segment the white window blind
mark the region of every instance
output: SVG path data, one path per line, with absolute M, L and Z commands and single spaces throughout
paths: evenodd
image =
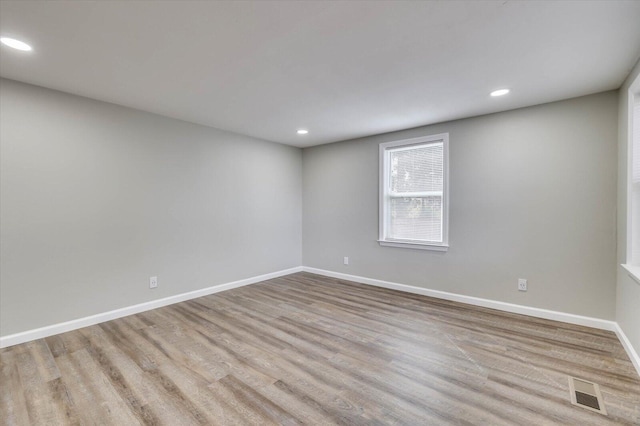
M 447 149 L 448 135 L 444 134 L 409 140 L 381 144 L 381 171 L 380 244 L 385 245 L 407 244 L 440 247 L 447 247 L 446 211 L 447 201 L 446 187 L 447 171 Z
M 640 265 L 640 102 L 635 102 L 633 113 L 632 134 L 631 189 L 631 224 L 630 222 L 631 230 L 630 236 L 631 238 L 631 263 L 634 265 Z

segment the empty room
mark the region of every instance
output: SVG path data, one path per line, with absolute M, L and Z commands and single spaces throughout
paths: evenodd
M 0 1 L 0 425 L 640 425 L 640 1 L 119 1 Z

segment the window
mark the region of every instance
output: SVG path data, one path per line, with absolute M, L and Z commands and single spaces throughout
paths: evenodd
M 380 183 L 379 244 L 386 246 L 391 246 L 446 251 L 448 247 L 448 134 L 435 135 L 380 144 Z
M 621 265 L 629 272 L 631 277 L 640 283 L 640 77 L 639 75 L 631 85 L 628 92 L 628 169 L 627 192 L 627 249 L 626 264 Z
M 629 201 L 631 218 L 629 235 L 631 240 L 631 253 L 629 257 L 632 265 L 640 266 L 640 97 L 636 94 L 633 107 L 631 131 L 631 150 L 630 191 Z

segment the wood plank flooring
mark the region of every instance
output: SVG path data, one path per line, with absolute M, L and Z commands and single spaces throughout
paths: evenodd
M 0 409 L 2 425 L 129 425 L 144 424 L 183 425 L 309 424 L 382 425 L 578 425 L 640 424 L 640 379 L 614 333 L 507 313 L 303 273 L 298 273 L 0 350 Z M 608 417 L 570 404 L 568 375 L 600 384 Z

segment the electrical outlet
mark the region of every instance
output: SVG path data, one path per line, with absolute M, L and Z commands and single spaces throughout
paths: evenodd
M 158 285 L 158 277 L 156 276 L 152 277 L 150 277 L 149 282 L 149 288 L 151 288 L 152 289 L 157 287 Z
M 518 290 L 521 291 L 527 291 L 527 280 L 525 279 L 519 278 L 518 281 Z
M 344 257 L 344 261 L 343 259 L 344 265 L 349 265 L 349 259 L 348 257 Z

